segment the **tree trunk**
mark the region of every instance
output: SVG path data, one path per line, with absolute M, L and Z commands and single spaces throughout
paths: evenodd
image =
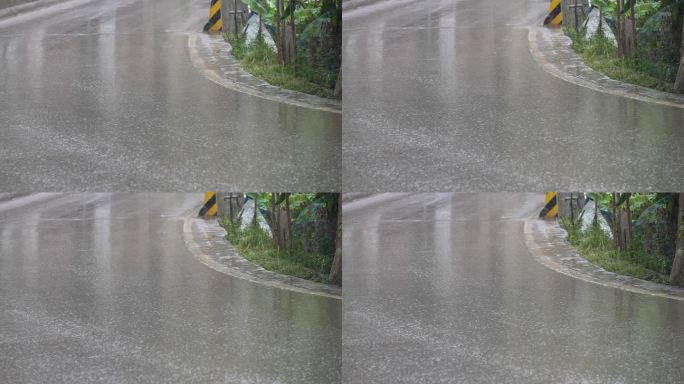
M 289 52 L 291 55 L 288 59 L 290 63 L 296 66 L 296 50 L 297 52 L 296 43 L 296 21 L 295 16 L 296 4 L 296 0 L 290 0 L 290 8 L 291 12 L 290 17 L 290 26 L 291 30 L 290 39 L 290 47 Z
M 624 0 L 617 0 L 616 5 L 616 26 L 617 32 L 616 37 L 618 45 L 618 55 L 624 59 L 626 53 L 625 44 L 625 37 L 624 18 L 622 14 L 622 10 L 624 6 Z
M 338 79 L 337 77 L 334 93 L 334 97 L 339 100 L 343 99 L 342 98 L 342 71 L 341 67 L 338 73 Z
M 334 241 L 338 241 L 337 240 L 338 225 L 340 224 L 339 217 L 339 212 L 341 210 L 339 207 L 340 194 L 333 194 L 329 212 L 327 212 L 328 222 L 328 237 Z M 335 243 L 335 247 L 337 247 L 338 243 Z
M 258 31 L 257 35 L 257 39 L 259 40 L 263 38 L 262 31 L 263 27 L 262 18 L 262 14 L 260 13 L 258 13 L 259 19 Z
M 252 225 L 256 226 L 257 224 L 257 214 L 258 210 L 257 201 L 258 198 L 256 194 L 255 194 L 253 198 L 254 200 L 254 211 L 253 216 Z
M 682 40 L 684 36 L 682 34 L 682 30 L 684 27 L 684 3 L 683 3 L 670 13 L 671 18 L 670 27 L 670 40 L 668 45 L 665 49 L 668 51 L 662 56 L 668 58 L 677 56 L 679 58 L 680 48 L 682 45 Z
M 335 240 L 335 255 L 332 263 L 331 270 L 329 276 L 329 281 L 334 284 L 342 286 L 342 214 L 342 209 L 339 208 L 339 202 L 338 204 L 337 215 L 336 222 L 337 224 Z
M 285 219 L 286 237 L 284 245 L 286 246 L 289 258 L 291 259 L 293 255 L 293 238 L 291 217 L 290 204 L 290 195 L 291 194 L 287 193 L 285 199 Z
M 631 53 L 631 57 L 636 57 L 637 49 L 638 45 L 637 42 L 636 23 L 635 8 L 636 4 L 631 7 L 631 14 L 630 12 L 631 20 L 631 33 L 632 43 L 631 47 L 632 51 Z
M 623 251 L 631 249 L 632 241 L 632 225 L 631 210 L 630 203 L 631 193 L 626 193 L 626 198 L 625 207 L 623 212 L 621 225 L 622 237 L 621 241 L 623 247 Z
M 279 216 L 278 208 L 276 204 L 277 200 L 277 193 L 271 193 L 271 223 L 272 241 L 274 248 L 279 250 L 281 247 L 281 240 L 280 242 L 281 237 L 279 221 L 280 217 Z
M 674 91 L 680 93 L 684 93 L 684 32 L 680 35 L 682 35 L 680 47 L 680 61 L 678 70 L 674 86 Z M 684 31 L 684 17 L 680 17 L 681 21 L 681 30 Z
M 228 209 L 229 211 L 229 219 L 231 223 L 234 223 L 233 203 L 233 194 L 231 193 L 230 192 L 228 197 L 229 199 Z
M 282 25 L 283 25 L 282 20 L 282 0 L 276 0 L 276 14 L 275 18 L 276 26 L 276 39 L 277 55 L 278 61 L 281 65 L 284 64 L 284 35 Z
M 613 192 L 612 195 L 612 201 L 611 205 L 612 215 L 612 228 L 614 245 L 617 250 L 621 249 L 620 241 L 621 235 L 620 237 L 619 222 L 620 220 L 618 216 L 617 203 L 617 193 Z
M 291 29 L 289 24 L 284 24 L 283 27 L 283 59 L 285 64 L 293 64 L 295 55 L 295 47 L 293 42 L 295 38 L 292 34 L 293 30 Z
M 636 54 L 636 32 L 634 20 L 630 17 L 624 16 L 622 17 L 623 29 L 623 36 L 624 34 L 623 42 L 624 58 L 634 58 Z
M 679 193 L 678 200 L 678 219 L 675 256 L 670 276 L 670 280 L 671 284 L 676 285 L 684 286 L 684 193 Z

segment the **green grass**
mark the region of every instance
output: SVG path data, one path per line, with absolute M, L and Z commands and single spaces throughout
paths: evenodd
M 268 270 L 317 282 L 328 282 L 331 259 L 321 255 L 306 253 L 298 249 L 294 249 L 292 257 L 288 256 L 286 251 L 279 251 L 273 247 L 271 239 L 264 230 L 257 226 L 249 226 L 243 229 L 227 220 L 218 221 L 228 232 L 227 238 L 236 248 L 239 253 L 248 260 L 261 266 Z
M 648 255 L 640 255 L 638 249 L 628 252 L 620 252 L 615 249 L 612 239 L 599 226 L 592 226 L 582 231 L 577 226 L 572 224 L 567 221 L 562 221 L 561 224 L 568 232 L 568 239 L 573 246 L 577 249 L 581 256 L 593 263 L 602 267 L 607 270 L 618 274 L 655 282 L 665 284 L 669 284 L 669 278 L 646 267 L 638 263 L 639 260 L 643 260 Z
M 587 40 L 581 33 L 568 33 L 572 40 L 572 47 L 589 67 L 611 78 L 628 83 L 668 92 L 674 92 L 673 86 L 677 68 L 673 68 L 672 65 L 652 61 L 644 50 L 640 49 L 634 59 L 624 59 L 619 57 L 617 49 L 607 37 L 597 35 Z
M 224 38 L 231 44 L 233 54 L 241 63 L 243 68 L 249 73 L 264 80 L 272 85 L 292 90 L 327 98 L 333 98 L 338 73 L 320 68 L 313 68 L 304 57 L 299 57 L 295 65 L 279 65 L 277 56 L 264 41 L 258 40 L 247 46 L 244 39 L 231 34 L 224 34 Z

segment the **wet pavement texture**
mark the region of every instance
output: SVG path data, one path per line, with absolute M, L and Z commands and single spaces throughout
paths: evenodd
M 631 292 L 582 281 L 551 270 L 536 261 L 527 248 L 523 231 L 524 221 L 543 206 L 543 194 L 389 194 L 344 203 L 344 263 L 343 347 L 344 383 L 661 383 L 680 382 L 684 374 L 684 302 Z
M 192 256 L 183 243 L 183 217 L 197 207 L 202 195 L 154 194 L 94 194 L 90 195 L 34 195 L 0 203 L 0 383 L 42 382 L 61 383 L 107 382 L 120 383 L 220 382 L 233 383 L 337 383 L 341 381 L 341 301 L 268 287 L 228 276 L 208 268 Z
M 231 89 L 278 102 L 337 113 L 341 113 L 341 100 L 325 98 L 283 88 L 271 85 L 267 82 L 249 73 L 243 69 L 240 61 L 233 56 L 231 46 L 222 35 L 211 35 L 203 33 L 197 33 L 189 36 L 189 45 L 190 55 L 196 68 L 202 71 L 207 78 Z
M 671 93 L 627 83 L 613 79 L 589 67 L 572 47 L 572 39 L 560 28 L 545 28 L 540 26 L 530 28 L 529 38 L 530 42 L 530 51 L 538 63 L 543 66 L 546 71 L 564 80 L 592 89 L 648 102 L 684 108 L 684 94 Z
M 0 0 L 0 9 L 3 9 L 11 7 L 25 4 L 36 0 Z
M 427 0 L 419 1 L 380 1 L 345 12 L 343 45 L 344 69 L 343 166 L 344 190 L 361 192 L 412 191 L 438 191 L 621 190 L 680 190 L 684 188 L 684 153 L 678 149 L 684 145 L 684 109 L 648 103 L 592 90 L 563 81 L 546 72 L 533 60 L 528 42 L 528 26 L 540 21 L 548 9 L 548 1 L 538 0 L 499 1 L 495 0 Z
M 188 50 L 188 34 L 201 30 L 208 14 L 209 3 L 201 0 L 156 2 L 145 0 L 106 1 L 81 1 L 74 7 L 59 5 L 0 20 L 0 190 L 23 191 L 111 191 L 157 190 L 162 191 L 195 191 L 199 189 L 332 191 L 340 189 L 341 145 L 341 118 L 339 114 L 296 107 L 251 96 L 224 88 L 205 78 L 192 64 Z

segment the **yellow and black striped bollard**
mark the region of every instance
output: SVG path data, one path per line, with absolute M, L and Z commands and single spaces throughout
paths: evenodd
M 554 26 L 561 25 L 563 17 L 562 15 L 561 0 L 551 0 L 548 16 L 545 18 L 544 23 L 545 26 L 552 25 Z
M 200 210 L 198 216 L 208 219 L 216 216 L 218 212 L 218 208 L 216 192 L 206 192 L 204 198 L 204 205 Z
M 539 215 L 540 218 L 544 218 L 548 219 L 557 217 L 558 213 L 557 194 L 556 192 L 547 192 L 545 199 L 545 205 Z
M 211 2 L 208 22 L 204 25 L 204 32 L 218 32 L 222 30 L 221 4 L 221 0 L 212 0 Z

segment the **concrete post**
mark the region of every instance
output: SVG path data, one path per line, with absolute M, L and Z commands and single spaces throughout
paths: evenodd
M 223 217 L 235 219 L 238 215 L 241 208 L 244 202 L 244 193 L 235 193 L 217 192 L 218 216 Z
M 561 7 L 563 15 L 562 25 L 569 30 L 580 29 L 583 23 L 586 18 L 589 11 L 589 4 L 588 0 L 561 0 Z
M 240 0 L 222 0 L 221 11 L 223 22 L 223 31 L 232 34 L 238 34 L 242 32 L 249 14 L 248 7 Z
M 572 219 L 577 220 L 584 206 L 585 198 L 583 193 L 577 192 L 570 193 L 558 193 L 557 199 L 558 209 L 558 218 Z

